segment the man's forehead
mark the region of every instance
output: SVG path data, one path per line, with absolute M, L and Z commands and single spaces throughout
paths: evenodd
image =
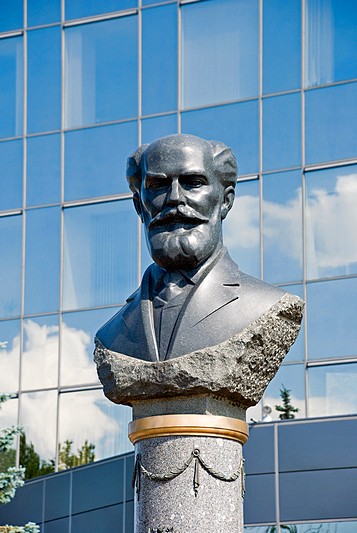
M 145 172 L 169 174 L 178 174 L 191 171 L 206 173 L 210 173 L 213 168 L 213 162 L 212 151 L 207 142 L 201 142 L 189 143 L 179 140 L 176 142 L 164 142 L 158 141 L 149 146 L 145 152 L 144 157 Z

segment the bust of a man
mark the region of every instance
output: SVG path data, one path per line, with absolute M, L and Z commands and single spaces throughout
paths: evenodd
M 128 298 L 125 306 L 98 331 L 97 338 L 101 346 L 113 352 L 151 362 L 164 361 L 220 344 L 242 332 L 276 305 L 284 296 L 284 291 L 241 272 L 224 247 L 222 237 L 222 224 L 234 204 L 237 164 L 231 149 L 224 144 L 190 135 L 172 135 L 142 146 L 128 159 L 127 178 L 133 194 L 134 206 L 145 228 L 146 241 L 154 263 L 148 267 L 138 290 Z

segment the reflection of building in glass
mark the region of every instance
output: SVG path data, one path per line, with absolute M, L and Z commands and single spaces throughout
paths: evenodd
M 352 56 L 356 36 L 357 12 L 355 0 L 202 0 L 198 1 L 152 0 L 1 0 L 0 5 L 0 233 L 2 259 L 0 265 L 0 340 L 8 341 L 7 349 L 0 352 L 0 390 L 17 393 L 1 414 L 5 424 L 20 421 L 37 450 L 46 460 L 57 456 L 58 444 L 70 438 L 78 448 L 86 439 L 95 444 L 97 459 L 129 451 L 126 435 L 128 408 L 115 408 L 103 399 L 92 361 L 92 335 L 136 287 L 149 260 L 125 179 L 125 158 L 140 144 L 177 131 L 225 141 L 236 152 L 240 169 L 236 203 L 225 224 L 225 242 L 242 270 L 292 291 L 307 300 L 306 321 L 301 334 L 260 405 L 250 411 L 247 418 L 261 419 L 263 404 L 278 405 L 281 384 L 292 391 L 292 404 L 299 408 L 298 418 L 354 415 L 357 411 L 356 381 L 357 373 L 356 330 L 357 250 L 355 237 L 357 192 L 356 113 L 357 62 Z

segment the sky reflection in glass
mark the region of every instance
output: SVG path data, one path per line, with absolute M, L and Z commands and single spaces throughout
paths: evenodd
M 256 100 L 232 105 L 228 105 L 182 113 L 181 118 L 181 125 L 182 133 L 187 133 L 196 135 L 208 139 L 212 139 L 222 141 L 231 147 L 237 158 L 239 171 L 239 175 L 258 172 L 259 166 L 259 134 L 258 101 Z
M 6 1 L 2 0 L 0 3 L 0 32 L 5 32 L 22 28 L 23 26 L 23 0 L 8 0 Z
M 241 270 L 255 277 L 260 277 L 260 229 L 259 214 L 260 210 L 259 203 L 259 180 L 248 181 L 238 182 L 236 188 L 236 196 L 234 204 L 223 223 L 223 232 L 224 242 L 232 258 L 238 265 Z
M 348 364 L 328 365 L 309 368 L 308 372 L 309 394 L 309 416 L 329 416 L 336 415 L 355 414 L 357 410 L 357 390 L 356 386 L 357 376 L 357 363 Z
M 99 383 L 93 358 L 93 341 L 95 334 L 99 328 L 105 323 L 117 312 L 116 308 L 109 308 L 73 313 L 65 313 L 62 317 L 61 340 L 61 385 L 65 386 L 95 383 Z
M 7 259 L 0 262 L 0 317 L 9 317 L 19 315 L 21 308 L 21 275 L 22 253 L 22 215 L 4 217 L 0 218 L 0 231 L 1 253 Z
M 263 4 L 263 90 L 265 94 L 300 88 L 301 72 L 301 0 L 265 0 Z
M 42 457 L 40 458 L 48 461 L 55 458 L 56 450 L 56 422 L 57 400 L 57 391 L 45 391 L 41 392 L 35 392 L 22 394 L 21 399 L 21 414 L 20 423 L 24 430 L 28 444 L 32 443 L 36 452 Z
M 137 0 L 65 0 L 65 8 L 66 20 L 71 19 L 94 16 L 94 15 L 128 9 L 137 6 Z
M 356 298 L 357 290 L 357 278 L 347 278 L 347 279 L 327 281 L 307 284 L 307 305 L 308 327 L 308 359 L 316 359 L 357 355 L 357 302 Z
M 306 59 L 305 74 L 305 83 L 307 87 L 345 80 L 357 77 L 357 49 L 356 45 L 357 35 L 357 4 L 355 0 L 324 0 L 323 2 L 315 0 L 306 0 L 306 25 L 305 48 Z
M 357 113 L 357 83 L 336 86 L 306 91 L 305 96 L 306 138 L 306 163 L 310 164 L 352 158 L 356 156 L 357 137 L 356 133 Z
M 305 418 L 305 389 L 304 364 L 298 364 L 292 365 L 290 364 L 281 366 L 276 375 L 268 386 L 264 396 L 264 405 L 269 405 L 273 411 L 271 415 L 273 419 L 279 419 L 279 413 L 275 408 L 276 404 L 282 406 L 283 403 L 280 394 L 280 390 L 284 387 L 290 390 L 291 398 L 291 404 L 295 407 L 299 409 L 299 411 L 295 413 L 295 418 Z
M 59 203 L 61 194 L 61 185 L 60 181 L 61 175 L 61 168 L 60 164 L 61 152 L 61 139 L 60 134 L 31 137 L 27 138 L 27 159 L 26 202 L 28 206 L 34 206 L 52 203 Z
M 31 210 L 27 212 L 26 221 L 26 263 L 25 286 L 25 314 L 53 311 L 59 310 L 59 290 L 60 268 L 60 207 L 50 207 L 41 209 Z
M 90 307 L 124 303 L 127 297 L 137 288 L 137 216 L 130 199 L 125 201 L 109 202 L 66 209 L 65 214 L 64 241 L 64 270 L 63 287 L 64 293 L 63 306 L 65 310 L 73 310 Z
M 307 279 L 314 279 L 322 277 L 345 275 L 357 273 L 357 252 L 356 239 L 357 217 L 357 165 L 354 165 L 306 173 L 306 192 L 307 204 L 306 208 L 307 266 Z
M 48 315 L 48 316 L 32 318 L 24 321 L 24 344 L 22 358 L 22 390 L 39 389 L 49 387 L 56 387 L 58 380 L 58 361 L 59 339 L 58 315 Z
M 263 226 L 264 248 L 264 279 L 269 282 L 277 283 L 302 280 L 303 275 L 302 254 L 302 180 L 300 170 L 266 175 L 263 178 Z
M 59 129 L 61 126 L 61 31 L 59 27 L 36 30 L 28 32 L 28 75 L 27 94 L 28 106 L 27 127 L 28 133 L 34 133 Z
M 263 100 L 263 166 L 264 170 L 272 170 L 301 165 L 301 98 L 300 93 L 293 93 L 295 94 L 285 95 L 269 98 Z
M 159 138 L 165 136 L 177 133 L 177 114 L 163 116 L 150 118 L 142 120 L 142 143 L 150 143 Z
M 17 392 L 19 388 L 19 368 L 20 346 L 20 320 L 7 320 L 5 321 L 0 321 L 0 342 L 6 342 L 6 347 L 0 350 L 0 389 L 2 393 Z M 2 419 L 2 407 L 1 409 L 0 415 Z M 0 427 L 4 427 L 2 421 Z
M 182 17 L 182 98 L 181 104 L 183 108 L 206 105 L 257 96 L 258 92 L 258 21 L 259 15 L 258 2 L 254 0 L 213 0 L 208 2 L 199 2 L 183 5 L 181 9 Z
M 171 4 L 166 6 L 144 10 L 142 13 L 142 92 L 142 112 L 144 115 L 174 110 L 177 108 L 177 4 Z
M 128 424 L 131 420 L 131 408 L 126 406 L 118 405 L 111 403 L 104 395 L 102 389 L 98 390 L 65 393 L 60 395 L 59 428 L 59 439 L 62 443 L 68 439 L 73 441 L 73 449 L 81 448 L 86 439 L 91 443 L 95 445 L 95 460 L 103 459 L 102 458 L 133 450 L 127 435 L 127 430 Z M 96 421 L 91 424 L 88 421 Z
M 15 141 L 1 142 L 0 145 L 0 210 L 9 210 L 18 208 L 22 208 L 23 186 L 23 140 L 13 140 Z
M 65 123 L 68 128 L 118 120 L 137 116 L 137 16 L 127 16 L 99 22 L 66 28 L 65 91 Z
M 137 121 L 107 126 L 87 129 L 65 133 L 65 201 L 117 194 L 123 192 L 128 193 L 130 192 L 126 179 L 126 159 L 137 147 Z
M 61 0 L 27 0 L 27 14 L 28 26 L 36 26 L 58 22 L 60 21 L 61 17 Z
M 0 137 L 11 137 L 21 135 L 23 131 L 23 37 L 13 37 L 6 39 L 0 39 L 0 65 L 1 79 L 0 102 Z

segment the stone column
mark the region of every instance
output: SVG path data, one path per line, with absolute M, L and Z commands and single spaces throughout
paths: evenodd
M 244 471 L 242 453 L 242 446 L 249 436 L 246 422 L 227 417 L 197 414 L 172 415 L 151 416 L 134 420 L 129 427 L 129 438 L 135 444 L 136 458 L 134 478 L 135 482 L 135 533 L 161 533 L 165 532 L 186 533 L 215 533 L 220 532 L 243 533 L 243 525 Z
M 243 476 L 242 446 L 248 437 L 245 415 L 246 409 L 258 402 L 298 334 L 302 318 L 303 302 L 297 297 L 287 294 L 267 312 L 237 335 L 218 345 L 200 350 L 170 360 L 151 362 L 131 357 L 107 349 L 97 340 L 95 359 L 105 395 L 113 402 L 133 406 L 133 420 L 130 425 L 129 436 L 136 449 L 135 485 L 136 495 L 136 533 L 243 533 Z

